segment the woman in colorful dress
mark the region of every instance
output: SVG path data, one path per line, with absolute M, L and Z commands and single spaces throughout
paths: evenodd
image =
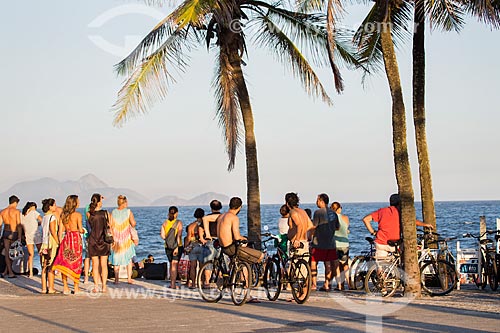
M 117 203 L 118 207 L 112 211 L 113 227 L 113 236 L 114 242 L 111 247 L 110 263 L 114 266 L 115 285 L 119 283 L 119 276 L 120 266 L 127 266 L 127 280 L 129 284 L 133 284 L 132 275 L 132 259 L 136 254 L 134 241 L 132 236 L 136 223 L 133 213 L 128 207 L 127 197 L 119 195 L 117 199 Z
M 80 294 L 79 285 L 79 281 L 82 269 L 82 243 L 81 234 L 83 233 L 82 222 L 82 215 L 75 210 L 79 207 L 79 200 L 77 195 L 70 195 L 67 198 L 61 214 L 61 227 L 59 231 L 59 239 L 65 233 L 64 237 L 61 242 L 57 256 L 52 267 L 53 271 L 57 270 L 62 274 L 63 292 L 66 296 L 71 293 L 68 285 L 68 278 L 72 279 L 74 284 L 74 294 Z
M 90 227 L 90 233 L 88 239 L 88 247 L 87 251 L 91 258 L 92 262 L 92 269 L 94 284 L 94 288 L 91 292 L 96 293 L 100 291 L 103 293 L 107 293 L 108 261 L 108 257 L 110 254 L 110 244 L 106 243 L 105 238 L 106 230 L 108 222 L 112 228 L 112 217 L 106 210 L 102 210 L 103 201 L 103 196 L 97 193 L 96 193 L 91 196 L 91 201 L 87 215 L 88 226 Z M 98 286 L 102 284 L 102 289 Z
M 25 206 L 22 211 L 21 219 L 21 223 L 23 227 L 24 232 L 29 255 L 28 261 L 29 275 L 30 278 L 33 277 L 33 264 L 34 250 L 36 245 L 39 252 L 42 241 L 41 237 L 41 233 L 38 228 L 41 223 L 42 219 L 40 215 L 37 211 L 37 206 L 35 202 L 27 202 Z
M 42 294 L 48 293 L 52 294 L 56 293 L 54 286 L 54 280 L 55 276 L 53 271 L 51 270 L 51 266 L 56 256 L 59 244 L 58 229 L 59 222 L 55 214 L 57 206 L 55 200 L 52 198 L 42 200 L 42 210 L 45 215 L 42 220 L 42 243 L 40 249 L 40 253 L 42 264 L 41 280 L 42 284 Z M 48 283 L 48 289 L 47 286 L 47 281 Z

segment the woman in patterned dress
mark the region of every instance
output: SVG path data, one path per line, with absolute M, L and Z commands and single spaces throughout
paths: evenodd
M 118 207 L 112 211 L 113 227 L 113 234 L 114 242 L 111 247 L 110 263 L 114 266 L 115 284 L 118 284 L 119 280 L 119 276 L 120 266 L 127 266 L 127 280 L 129 284 L 133 284 L 132 275 L 132 259 L 136 254 L 134 241 L 132 236 L 133 232 L 132 229 L 136 227 L 136 222 L 133 213 L 128 207 L 127 197 L 120 195 L 117 199 L 117 203 Z
M 81 234 L 84 232 L 82 226 L 82 215 L 75 210 L 79 207 L 79 200 L 77 195 L 71 195 L 67 197 L 61 216 L 62 227 L 59 231 L 59 239 L 61 239 L 64 231 L 65 233 L 64 238 L 62 239 L 57 256 L 52 267 L 53 271 L 57 270 L 62 274 L 63 290 L 63 294 L 70 294 L 70 290 L 68 286 L 68 277 L 73 280 L 74 286 L 74 294 L 79 294 L 79 280 L 81 275 L 82 265 L 82 243 Z

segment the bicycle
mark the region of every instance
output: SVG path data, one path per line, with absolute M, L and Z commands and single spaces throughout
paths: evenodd
M 393 295 L 401 285 L 401 275 L 402 265 L 401 260 L 400 249 L 399 245 L 403 242 L 400 240 L 390 240 L 386 243 L 390 246 L 395 247 L 395 252 L 390 252 L 386 259 L 376 260 L 367 271 L 364 283 L 366 293 L 370 295 L 376 295 L 384 297 L 389 297 Z
M 201 266 L 197 275 L 197 284 L 199 293 L 203 300 L 212 303 L 218 302 L 223 296 L 227 288 L 230 288 L 231 294 L 231 298 L 234 304 L 240 306 L 246 303 L 250 299 L 251 283 L 251 267 L 249 263 L 242 261 L 237 258 L 237 253 L 242 242 L 236 242 L 236 254 L 229 258 L 229 264 L 226 263 L 225 255 L 221 251 L 217 258 L 212 261 L 208 261 Z M 216 241 L 214 245 L 216 249 L 220 248 L 220 244 Z
M 348 275 L 348 281 L 349 289 L 354 290 L 360 290 L 364 287 L 364 283 L 367 271 L 369 267 L 369 263 L 374 260 L 375 252 L 375 245 L 373 237 L 366 237 L 365 239 L 370 245 L 370 250 L 360 255 L 354 257 L 350 265 Z
M 442 296 L 448 294 L 455 288 L 458 281 L 458 274 L 455 265 L 455 259 L 449 250 L 447 242 L 457 237 L 446 238 L 442 238 L 436 233 L 427 231 L 422 235 L 417 235 L 418 242 L 417 245 L 419 257 L 418 261 L 420 268 L 420 274 L 422 289 L 432 296 Z M 433 250 L 427 247 L 427 244 L 438 243 L 437 256 L 434 257 Z
M 481 268 L 479 272 L 473 275 L 474 281 L 477 287 L 483 289 L 486 287 L 487 279 L 491 289 L 495 292 L 498 288 L 498 275 L 497 258 L 496 249 L 491 246 L 494 241 L 488 238 L 482 239 L 486 234 L 495 234 L 498 232 L 495 230 L 488 230 L 479 236 L 469 233 L 464 234 L 463 237 L 468 238 L 473 238 L 477 239 L 480 245 L 479 262 Z
M 299 304 L 305 303 L 310 296 L 312 280 L 312 274 L 308 261 L 303 258 L 310 255 L 307 253 L 299 255 L 295 253 L 299 250 L 292 247 L 289 256 L 279 247 L 277 247 L 277 252 L 271 257 L 267 259 L 264 272 L 263 283 L 266 293 L 267 298 L 271 301 L 277 300 L 281 292 L 283 285 L 290 284 L 293 299 Z M 275 239 L 279 239 L 279 237 L 267 232 L 264 236 L 269 237 L 265 242 Z

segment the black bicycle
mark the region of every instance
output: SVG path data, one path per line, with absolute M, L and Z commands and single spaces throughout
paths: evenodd
M 312 278 L 311 269 L 308 262 L 305 258 L 310 255 L 307 253 L 299 255 L 296 252 L 300 249 L 290 248 L 290 257 L 279 247 L 277 247 L 277 252 L 266 261 L 263 282 L 267 298 L 272 301 L 277 300 L 284 285 L 289 284 L 291 288 L 292 295 L 295 301 L 299 304 L 306 302 L 310 295 L 311 290 Z M 279 237 L 270 233 L 267 233 L 263 235 L 269 237 L 265 242 L 275 239 L 279 240 Z
M 488 238 L 482 238 L 488 234 L 497 234 L 497 230 L 488 230 L 479 236 L 474 235 L 470 233 L 463 234 L 463 237 L 468 238 L 473 238 L 477 239 L 480 245 L 479 263 L 481 268 L 479 272 L 473 275 L 474 281 L 477 286 L 483 290 L 486 286 L 487 282 L 488 282 L 492 290 L 496 291 L 498 287 L 498 275 L 497 258 L 496 249 L 491 245 L 495 242 Z
M 212 261 L 208 261 L 201 266 L 197 275 L 197 283 L 199 294 L 205 301 L 214 303 L 219 301 L 223 296 L 228 287 L 231 293 L 231 298 L 234 304 L 240 306 L 247 302 L 250 298 L 250 293 L 252 286 L 251 280 L 252 276 L 251 267 L 249 263 L 239 260 L 236 254 L 226 260 L 227 256 L 220 251 L 219 256 Z M 242 242 L 237 242 L 236 247 L 236 251 L 238 251 Z M 221 248 L 217 241 L 214 247 Z

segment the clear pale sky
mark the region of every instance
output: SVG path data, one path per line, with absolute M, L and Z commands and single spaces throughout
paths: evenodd
M 2 103 L 0 114 L 1 166 L 0 193 L 19 181 L 50 177 L 60 180 L 73 180 L 91 172 L 113 187 L 129 187 L 154 200 L 166 194 L 188 198 L 209 191 L 245 197 L 246 193 L 245 158 L 242 149 L 233 172 L 227 173 L 227 158 L 220 129 L 214 119 L 215 105 L 211 86 L 214 70 L 215 54 L 202 47 L 191 54 L 190 66 L 171 88 L 168 97 L 146 115 L 131 119 L 123 128 L 113 128 L 110 108 L 115 101 L 122 80 L 113 73 L 113 65 L 121 59 L 95 45 L 88 36 L 99 36 L 120 48 L 147 33 L 156 23 L 157 19 L 138 13 L 114 17 L 98 27 L 90 23 L 107 11 L 125 5 L 140 5 L 141 1 L 82 1 L 55 0 L 51 1 L 11 1 L 3 3 L 0 13 L 1 64 L 0 95 Z M 387 81 L 382 73 L 370 78 L 366 87 L 361 86 L 361 74 L 342 69 L 346 87 L 342 95 L 334 94 L 330 69 L 322 68 L 317 71 L 331 93 L 335 105 L 331 108 L 308 97 L 298 82 L 266 51 L 258 50 L 250 45 L 248 64 L 245 68 L 254 113 L 259 163 L 261 198 L 264 203 L 280 203 L 285 192 L 298 191 L 303 202 L 313 202 L 317 193 L 325 192 L 338 201 L 386 201 L 389 194 L 397 190 L 392 157 L 391 104 Z M 436 200 L 467 200 L 500 199 L 500 93 L 500 67 L 497 60 L 500 49 L 500 34 L 468 18 L 466 27 L 460 34 L 435 32 L 428 34 L 426 45 L 427 59 L 427 112 L 428 138 Z M 407 43 L 398 53 L 408 118 L 408 136 L 415 194 L 419 198 L 418 176 L 411 109 L 411 44 Z M 367 7 L 348 7 L 345 23 L 352 28 L 362 18 Z M 169 13 L 171 7 L 152 9 L 158 13 Z

